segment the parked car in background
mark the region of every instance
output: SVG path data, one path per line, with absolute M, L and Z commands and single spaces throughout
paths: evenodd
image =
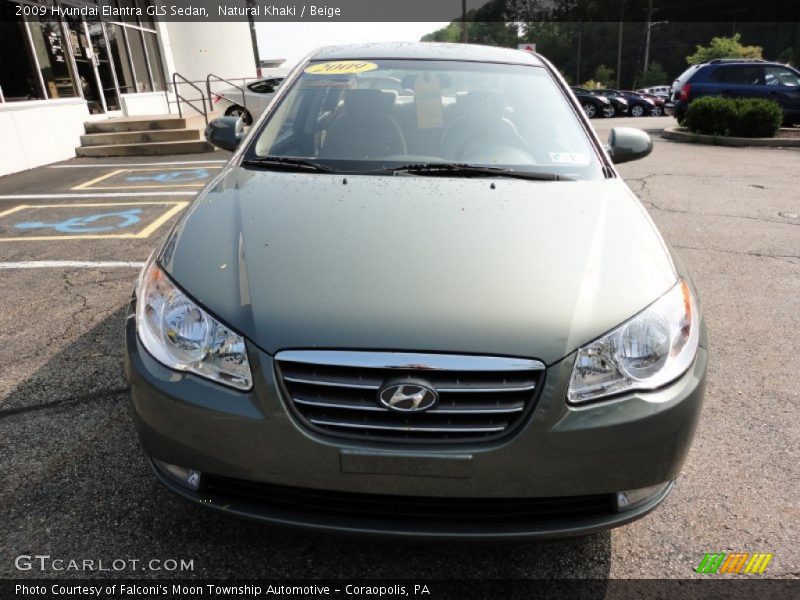
M 780 63 L 751 59 L 716 59 L 709 62 L 691 66 L 674 81 L 671 96 L 665 107 L 667 113 L 682 121 L 691 102 L 698 98 L 706 96 L 719 96 L 731 98 L 760 98 L 776 101 L 783 109 L 785 125 L 800 123 L 800 71 L 791 67 Z
M 536 53 L 466 44 L 357 44 L 322 48 L 300 63 L 246 137 L 239 118 L 219 117 L 205 131 L 209 142 L 235 154 L 183 215 L 141 272 L 126 322 L 126 368 L 135 423 L 156 478 L 201 509 L 314 531 L 447 540 L 516 540 L 592 533 L 628 523 L 652 511 L 667 497 L 681 471 L 701 412 L 707 361 L 705 326 L 693 284 L 614 165 L 648 156 L 654 144 L 643 130 L 613 127 L 605 147 L 554 67 Z M 410 83 L 413 94 L 397 95 L 397 80 Z
M 595 94 L 586 89 L 578 87 L 570 87 L 572 91 L 581 105 L 584 111 L 589 118 L 595 118 L 599 116 L 608 118 L 615 116 L 615 109 L 610 100 L 604 96 Z
M 652 102 L 653 106 L 650 112 L 650 116 L 660 116 L 664 114 L 664 106 L 666 102 L 666 98 L 643 92 L 622 91 L 626 94 L 636 94 L 641 97 Z
M 233 87 L 218 91 L 212 92 L 212 104 L 215 110 L 220 112 L 226 116 L 240 117 L 245 125 L 250 125 L 261 115 L 273 97 L 277 89 L 283 80 L 282 76 L 261 79 L 244 84 L 241 89 Z
M 645 116 L 649 115 L 654 107 L 654 103 L 633 92 L 624 92 L 612 89 L 599 89 L 594 92 L 610 99 L 616 98 L 626 101 L 627 108 L 627 112 L 621 114 L 628 114 L 628 116 L 637 117 Z
M 666 99 L 669 97 L 671 88 L 669 85 L 662 85 L 660 86 L 654 86 L 646 88 L 635 90 L 639 93 L 642 93 L 660 97 Z

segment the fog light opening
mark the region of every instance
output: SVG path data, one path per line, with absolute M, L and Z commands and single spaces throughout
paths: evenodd
M 157 459 L 153 459 L 155 464 L 163 474 L 173 481 L 186 488 L 195 491 L 199 489 L 202 477 L 202 473 L 196 470 L 166 463 Z
M 673 485 L 675 481 L 667 481 L 669 482 L 647 487 L 617 492 L 616 496 L 617 512 L 627 512 L 635 509 L 645 504 L 654 498 L 662 494 L 665 490 Z

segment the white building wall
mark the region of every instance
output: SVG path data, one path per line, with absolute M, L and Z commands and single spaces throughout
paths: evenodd
M 192 81 L 204 81 L 210 72 L 224 78 L 255 78 L 257 72 L 248 22 L 168 22 L 162 24 L 167 31 L 167 35 L 160 35 L 166 65 L 170 82 L 173 73 L 177 72 Z
M 170 113 L 170 104 L 175 102 L 174 94 L 170 92 L 169 97 L 169 103 L 164 92 L 151 92 L 147 93 L 139 93 L 121 94 L 120 98 L 122 111 L 125 116 L 161 115 Z
M 75 157 L 75 148 L 80 146 L 80 136 L 85 133 L 84 122 L 90 118 L 87 103 L 81 99 L 61 99 L 59 100 L 16 102 L 4 104 L 0 103 L 0 132 L 10 132 L 10 135 L 2 135 L 0 146 L 0 176 Z

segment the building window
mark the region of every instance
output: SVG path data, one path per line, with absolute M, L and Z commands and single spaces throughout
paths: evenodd
M 166 81 L 155 23 L 152 17 L 123 16 L 120 22 L 108 23 L 73 15 L 61 20 L 50 15 L 30 18 L 26 21 L 16 15 L 18 4 L 52 6 L 54 0 L 0 0 L 0 101 L 84 97 L 91 112 L 119 109 L 120 103 L 119 94 L 166 90 Z M 119 6 L 134 5 L 146 10 L 153 0 L 114 0 Z M 65 7 L 78 7 L 95 4 L 95 0 L 62 0 L 56 4 Z
M 140 30 L 133 28 L 126 28 L 128 40 L 128 46 L 130 50 L 137 86 L 139 92 L 148 92 L 153 91 L 152 83 L 150 79 L 148 65 Z
M 44 98 L 31 51 L 25 24 L 20 18 L 15 16 L 17 5 L 7 2 L 0 1 L 0 56 L 0 91 L 5 102 L 32 100 Z
M 136 93 L 135 82 L 130 64 L 129 54 L 122 27 L 115 24 L 105 26 L 113 59 L 119 88 L 121 93 Z
M 166 87 L 165 76 L 162 64 L 157 37 L 156 33 L 142 32 L 145 41 L 154 89 L 157 91 L 164 91 Z
M 79 96 L 75 86 L 66 42 L 62 33 L 60 22 L 41 20 L 28 22 L 41 75 L 45 85 L 47 95 L 50 99 L 73 97 Z

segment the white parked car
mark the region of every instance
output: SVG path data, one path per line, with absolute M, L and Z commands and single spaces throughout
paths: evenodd
M 637 90 L 638 92 L 642 92 L 661 97 L 665 98 L 669 98 L 671 87 L 666 85 L 661 86 L 656 86 L 645 88 L 641 90 Z
M 266 108 L 272 99 L 276 90 L 283 80 L 284 76 L 272 76 L 242 84 L 241 89 L 234 87 L 212 92 L 212 104 L 215 110 L 227 116 L 236 116 L 241 118 L 246 126 L 252 124 Z

